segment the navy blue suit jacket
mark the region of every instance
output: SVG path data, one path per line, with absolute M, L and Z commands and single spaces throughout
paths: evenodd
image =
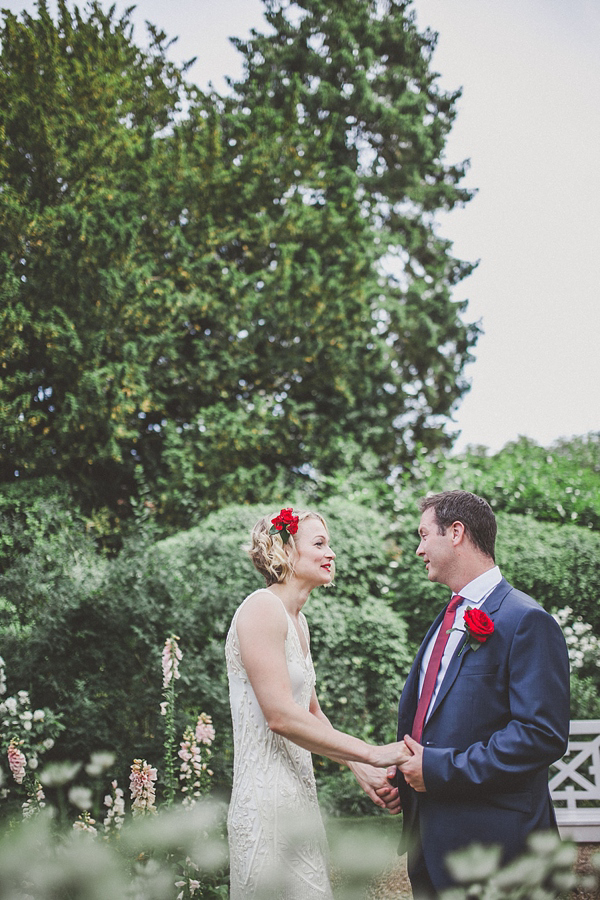
M 566 752 L 569 729 L 569 662 L 565 640 L 557 623 L 540 605 L 502 579 L 481 607 L 494 621 L 494 632 L 475 652 L 467 646 L 459 657 L 466 636 L 452 658 L 430 716 L 425 725 L 421 741 L 424 746 L 423 769 L 426 792 L 414 792 L 399 775 L 398 781 L 404 809 L 402 850 L 409 846 L 417 827 L 431 881 L 439 891 L 453 883 L 443 861 L 447 853 L 475 842 L 502 845 L 505 862 L 524 850 L 527 836 L 534 830 L 557 829 L 548 787 L 548 766 Z M 423 652 L 443 616 L 443 609 L 425 637 L 408 677 L 400 699 L 398 715 L 398 739 L 411 732 L 418 699 L 419 674 Z

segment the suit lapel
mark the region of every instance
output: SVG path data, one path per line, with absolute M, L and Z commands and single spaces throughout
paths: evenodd
M 504 598 L 511 588 L 511 585 L 503 578 L 483 603 L 481 608 L 490 616 L 498 610 Z

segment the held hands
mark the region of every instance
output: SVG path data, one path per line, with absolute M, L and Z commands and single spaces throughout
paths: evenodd
M 399 769 L 407 783 L 416 791 L 425 792 L 422 768 L 423 746 L 406 734 L 403 741 L 373 748 L 375 752 L 376 766 L 355 762 L 348 763 L 362 788 L 378 807 L 386 808 L 393 816 L 401 811 L 402 805 L 398 790 L 393 784 Z M 384 767 L 388 768 L 386 772 L 381 771 Z
M 395 764 L 400 768 L 405 764 L 412 758 L 414 754 L 412 750 L 407 746 L 406 740 L 399 742 L 397 746 L 400 748 L 400 754 L 398 759 Z

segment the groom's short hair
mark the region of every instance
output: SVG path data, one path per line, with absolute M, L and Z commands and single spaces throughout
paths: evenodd
M 466 535 L 476 547 L 495 561 L 495 543 L 497 528 L 495 516 L 488 502 L 475 494 L 465 491 L 455 490 L 442 492 L 429 496 L 421 500 L 419 505 L 421 513 L 429 509 L 434 509 L 435 518 L 439 531 L 443 534 L 452 523 L 458 521 L 463 524 Z

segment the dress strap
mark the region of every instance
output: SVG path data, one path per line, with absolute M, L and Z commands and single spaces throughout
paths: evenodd
M 299 617 L 302 629 L 307 642 L 307 645 L 310 649 L 310 634 L 307 621 L 305 616 L 303 612 L 301 612 Z

